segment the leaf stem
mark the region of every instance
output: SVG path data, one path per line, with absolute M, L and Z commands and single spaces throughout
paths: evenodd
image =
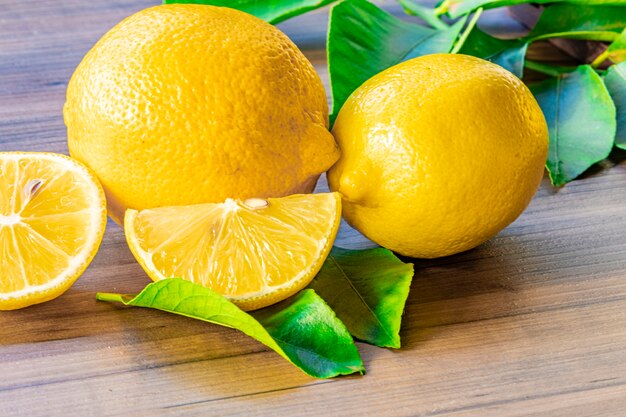
M 477 9 L 472 18 L 456 43 L 450 53 L 454 54 L 458 53 L 474 28 L 477 22 L 483 11 L 483 8 Z
M 448 12 L 449 8 L 449 0 L 444 0 L 439 6 L 434 9 L 435 15 L 439 16 L 444 14 Z
M 555 66 L 542 63 L 530 60 L 525 60 L 524 65 L 527 68 L 541 73 L 546 75 L 553 76 L 558 76 L 564 73 L 567 73 L 575 70 L 577 68 L 573 67 Z
M 590 64 L 594 69 L 596 68 L 600 65 L 607 59 L 609 58 L 610 54 L 609 50 L 607 48 L 606 50 L 593 60 L 594 61 Z
M 576 39 L 583 40 L 598 41 L 613 42 L 619 36 L 617 33 L 608 31 L 576 31 L 572 32 L 557 32 L 537 35 L 533 36 L 529 35 L 523 38 L 524 39 L 530 42 L 554 38 Z
M 434 10 L 421 5 L 417 4 L 410 0 L 397 0 L 403 8 L 405 12 L 410 15 L 416 16 L 423 20 L 431 26 L 436 29 L 443 30 L 448 28 L 449 26 L 444 22 L 436 15 Z
M 96 299 L 100 301 L 111 302 L 115 302 L 124 303 L 124 298 L 122 294 L 108 293 L 103 293 L 99 292 L 97 293 L 96 294 Z

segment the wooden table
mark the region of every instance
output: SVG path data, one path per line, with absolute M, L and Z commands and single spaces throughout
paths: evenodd
M 122 230 L 110 222 L 99 254 L 82 278 L 63 296 L 51 302 L 19 311 L 0 313 L 0 416 L 299 416 L 329 415 L 344 416 L 626 416 L 626 165 L 620 164 L 608 170 L 599 170 L 557 191 L 545 183 L 526 212 L 510 227 L 476 250 L 444 259 L 415 262 L 416 272 L 401 331 L 403 349 L 393 351 L 357 343 L 369 373 L 323 381 L 309 378 L 273 352 L 236 331 L 156 311 L 119 308 L 95 301 L 95 291 L 134 293 L 149 281 L 126 247 Z M 148 0 L 33 0 L 26 2 L 3 2 L 0 12 L 0 151 L 21 150 L 67 152 L 61 112 L 67 80 L 84 54 L 101 35 L 123 17 L 157 2 Z M 300 44 L 328 84 L 323 47 L 326 14 L 318 12 L 286 23 L 280 26 Z M 338 244 L 358 247 L 364 240 L 344 229 Z

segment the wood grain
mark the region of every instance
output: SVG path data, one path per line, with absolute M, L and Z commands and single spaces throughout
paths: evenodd
M 0 416 L 223 416 L 316 415 L 453 416 L 626 416 L 626 238 L 626 166 L 619 163 L 610 170 L 597 169 L 557 192 L 545 182 L 526 213 L 491 241 L 472 251 L 440 260 L 415 260 L 416 272 L 401 331 L 403 347 L 395 352 L 358 343 L 368 374 L 327 380 L 312 380 L 260 344 L 235 331 L 155 311 L 121 308 L 95 301 L 95 291 L 138 292 L 149 280 L 128 251 L 121 229 L 110 222 L 101 249 L 90 268 L 68 293 L 52 302 L 18 311 L 0 313 Z M 67 152 L 61 111 L 68 79 L 83 55 L 104 32 L 122 18 L 156 2 L 133 0 L 56 1 L 36 0 L 3 4 L 0 10 L 0 151 L 21 150 Z M 323 47 L 326 13 L 319 12 L 285 22 L 280 27 L 299 43 L 328 84 Z M 359 247 L 369 244 L 355 232 L 344 226 L 338 240 L 340 246 Z M 488 22 L 503 26 L 492 11 Z

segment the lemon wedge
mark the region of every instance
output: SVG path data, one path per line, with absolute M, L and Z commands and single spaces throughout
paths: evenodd
M 45 153 L 2 152 L 0 156 L 0 310 L 11 310 L 50 300 L 59 296 L 69 288 L 87 267 L 95 255 L 102 239 L 106 225 L 106 203 L 104 193 L 97 179 L 86 167 L 64 155 Z
M 339 227 L 341 215 L 340 197 L 338 193 L 294 195 L 280 198 L 236 200 L 228 199 L 223 203 L 165 207 L 138 211 L 130 209 L 125 212 L 125 234 L 132 253 L 150 277 L 156 281 L 168 278 L 182 278 L 209 288 L 225 296 L 244 310 L 254 310 L 280 301 L 294 294 L 306 286 L 318 272 L 331 249 Z

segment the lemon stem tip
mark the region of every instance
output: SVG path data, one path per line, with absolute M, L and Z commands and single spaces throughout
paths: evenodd
M 122 303 L 124 302 L 124 298 L 122 294 L 108 293 L 103 293 L 100 292 L 96 293 L 96 300 L 100 301 L 111 302 L 117 302 Z

